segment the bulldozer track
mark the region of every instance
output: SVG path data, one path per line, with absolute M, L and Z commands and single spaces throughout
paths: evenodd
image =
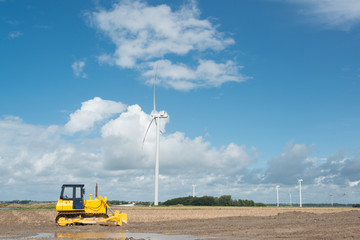
M 79 217 L 84 218 L 93 218 L 95 217 L 106 218 L 110 217 L 106 214 L 104 213 L 94 213 L 76 212 L 71 212 L 67 213 L 60 213 L 56 216 L 55 221 L 55 223 L 58 223 L 58 221 L 61 217 L 68 218 L 75 218 Z

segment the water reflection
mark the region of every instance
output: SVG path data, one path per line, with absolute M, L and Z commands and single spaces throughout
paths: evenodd
M 127 234 L 125 233 L 118 233 L 98 232 L 68 232 L 66 233 L 55 233 L 55 238 L 60 238 L 79 239 L 100 239 L 98 238 L 106 239 L 110 239 L 108 238 L 114 239 L 125 240 L 127 236 Z
M 189 235 L 170 235 L 151 233 L 119 233 L 97 232 L 69 232 L 67 233 L 57 233 L 55 234 L 55 238 L 82 239 L 112 239 L 125 240 L 130 238 L 131 237 L 135 239 L 156 240 L 189 240 L 202 239 L 197 237 Z M 212 239 L 210 238 L 205 238 L 208 239 Z
M 157 240 L 186 240 L 217 239 L 214 237 L 210 237 L 204 238 L 188 235 L 170 235 L 151 233 L 119 233 L 97 232 L 68 232 L 64 233 L 39 233 L 33 236 L 1 236 L 0 232 L 0 240 L 3 239 L 117 239 L 121 240 L 132 239 Z M 225 237 L 220 239 L 226 239 Z

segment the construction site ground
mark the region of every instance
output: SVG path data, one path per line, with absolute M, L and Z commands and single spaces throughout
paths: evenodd
M 77 233 L 87 233 L 87 239 L 93 233 L 105 233 L 104 238 L 114 238 L 121 235 L 105 235 L 109 233 L 124 233 L 128 239 L 136 239 L 136 233 L 142 233 L 149 234 L 150 238 L 144 239 L 151 239 L 151 233 L 159 233 L 169 235 L 191 235 L 196 239 L 360 239 L 360 210 L 353 208 L 320 208 L 276 207 L 186 207 L 182 206 L 172 207 L 114 207 L 114 210 L 120 210 L 128 214 L 128 224 L 121 226 L 77 226 L 59 227 L 54 221 L 57 214 L 55 210 L 43 209 L 23 209 L 18 206 L 11 206 L 19 208 L 0 209 L 0 239 L 36 237 L 38 239 L 53 239 L 60 236 L 75 236 L 72 238 L 82 238 Z M 133 233 L 135 237 L 131 238 Z M 169 236 L 168 239 L 173 239 Z

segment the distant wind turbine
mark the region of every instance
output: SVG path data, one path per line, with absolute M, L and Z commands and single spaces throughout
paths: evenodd
M 334 203 L 333 198 L 333 194 L 329 194 L 330 198 L 331 205 L 333 208 Z
M 298 179 L 299 186 L 299 190 L 300 202 L 299 206 L 302 207 L 302 195 L 301 182 L 304 180 L 302 179 Z
M 155 121 L 156 129 L 156 148 L 155 175 L 155 182 L 154 201 L 154 205 L 157 206 L 158 204 L 158 192 L 159 172 L 159 162 L 160 142 L 160 118 L 167 118 L 168 114 L 164 111 L 157 112 L 156 109 L 155 92 L 156 84 L 156 80 L 157 66 L 156 68 L 154 81 L 154 85 L 153 106 L 153 110 L 151 114 L 152 119 L 147 129 L 143 140 L 143 144 L 144 144 L 146 136 L 153 121 Z
M 277 207 L 279 207 L 279 187 L 281 186 L 277 185 L 276 187 L 277 197 Z
M 292 206 L 292 195 L 289 191 L 289 206 Z
M 197 196 L 195 194 L 196 185 L 192 185 L 193 195 L 193 197 Z
M 348 199 L 346 191 L 343 196 L 344 196 L 345 200 L 345 204 L 347 207 L 348 203 Z

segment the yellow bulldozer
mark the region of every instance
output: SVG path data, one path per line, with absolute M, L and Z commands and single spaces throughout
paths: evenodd
M 60 197 L 58 200 L 56 207 L 58 214 L 55 220 L 56 223 L 61 226 L 74 225 L 85 225 L 89 224 L 106 225 L 115 225 L 120 226 L 127 223 L 127 213 L 120 213 L 120 211 L 112 211 L 107 202 L 107 198 L 105 197 L 98 196 L 97 191 L 98 189 L 96 184 L 95 196 L 96 197 L 92 198 L 92 194 L 90 194 L 89 200 L 84 200 L 84 196 L 85 192 L 84 184 L 63 184 L 62 187 Z

